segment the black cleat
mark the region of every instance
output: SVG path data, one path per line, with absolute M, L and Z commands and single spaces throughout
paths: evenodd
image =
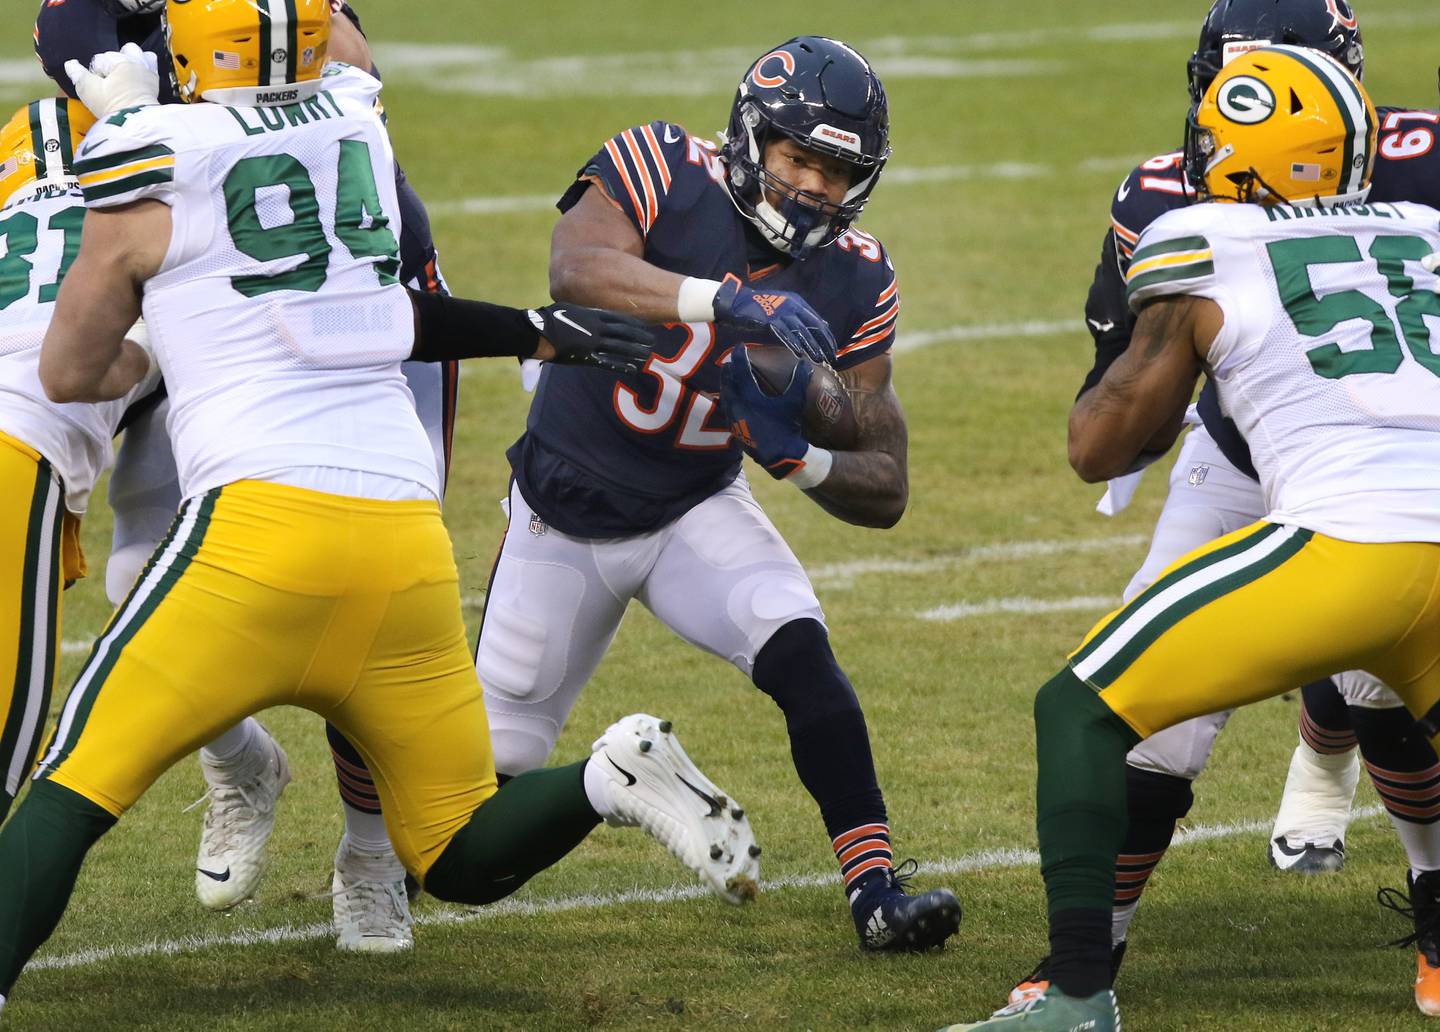
M 914 896 L 906 894 L 905 884 L 919 866 L 913 859 L 879 877 L 873 878 L 860 889 L 851 906 L 862 950 L 873 952 L 917 952 L 943 946 L 944 941 L 957 932 L 961 922 L 962 908 L 956 896 L 949 889 L 936 889 Z

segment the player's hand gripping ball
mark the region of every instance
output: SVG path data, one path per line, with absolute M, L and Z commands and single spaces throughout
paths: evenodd
M 781 394 L 795 375 L 795 367 L 804 361 L 812 366 L 805 392 L 802 413 L 802 429 L 806 439 L 817 446 L 833 450 L 854 450 L 858 441 L 858 424 L 849 394 L 835 372 L 828 367 L 811 363 L 783 347 L 767 346 L 748 348 L 748 357 L 755 381 L 766 394 L 774 396 Z

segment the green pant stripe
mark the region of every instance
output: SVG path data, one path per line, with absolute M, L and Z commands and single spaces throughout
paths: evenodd
M 218 488 L 200 498 L 194 524 L 180 548 L 174 551 L 170 565 L 148 591 L 143 591 L 146 581 L 168 549 L 193 502 L 185 505 L 165 542 L 157 549 L 122 609 L 118 611 L 115 624 L 104 633 L 96 644 L 73 690 L 81 693 L 78 699 L 67 700 L 66 710 L 70 717 L 67 728 L 64 714 L 53 745 L 45 760 L 45 773 L 51 772 L 67 758 L 80 738 L 98 696 L 124 650 L 181 578 L 203 543 L 219 492 Z M 66 729 L 62 740 L 61 729 Z
M 1088 680 L 1091 686 L 1102 690 L 1117 679 L 1164 633 L 1189 616 L 1210 603 L 1254 582 L 1271 573 L 1301 551 L 1313 536 L 1311 531 L 1301 529 L 1267 556 L 1185 596 L 1149 622 Z
M 1113 618 L 1109 624 L 1074 654 L 1071 660 L 1072 665 L 1083 662 L 1126 622 L 1127 615 L 1183 579 L 1216 563 L 1221 562 L 1254 547 L 1280 529 L 1279 525 L 1265 524 L 1253 532 L 1223 548 L 1208 553 L 1162 577 L 1125 605 L 1124 609 Z
M 18 750 L 27 753 L 26 770 L 32 762 L 43 719 L 48 710 L 53 663 L 55 615 L 58 611 L 59 579 L 56 575 L 64 509 L 59 498 L 59 488 L 48 461 L 40 459 L 31 498 L 26 535 L 26 552 L 22 574 L 17 660 L 10 702 L 3 727 L 0 731 L 0 796 L 11 796 L 8 782 L 14 756 Z M 38 604 L 37 582 L 41 565 L 47 503 L 52 493 L 56 494 L 56 504 L 50 524 L 49 573 L 51 582 L 47 596 L 46 642 L 39 718 L 26 741 L 20 741 L 26 713 L 31 701 L 35 657 L 33 648 Z

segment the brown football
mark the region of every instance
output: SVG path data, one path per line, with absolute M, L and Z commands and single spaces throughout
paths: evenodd
M 779 345 L 749 347 L 748 356 L 757 381 L 766 393 L 773 396 L 782 393 L 791 380 L 795 367 L 802 362 L 812 365 L 812 373 L 806 393 L 803 424 L 806 439 L 817 446 L 834 450 L 854 450 L 858 441 L 858 424 L 850 397 L 839 377 L 829 367 L 819 366 Z

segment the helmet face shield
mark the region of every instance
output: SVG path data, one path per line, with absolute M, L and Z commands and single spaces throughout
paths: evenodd
M 882 85 L 864 58 L 845 44 L 820 37 L 799 37 L 764 55 L 751 66 L 736 93 L 722 154 L 727 170 L 727 185 L 736 208 L 752 221 L 772 246 L 798 260 L 839 238 L 859 216 L 890 153 L 888 141 L 888 110 Z M 850 168 L 849 185 L 839 203 L 799 189 L 765 165 L 767 148 L 784 138 L 820 155 L 842 161 Z

